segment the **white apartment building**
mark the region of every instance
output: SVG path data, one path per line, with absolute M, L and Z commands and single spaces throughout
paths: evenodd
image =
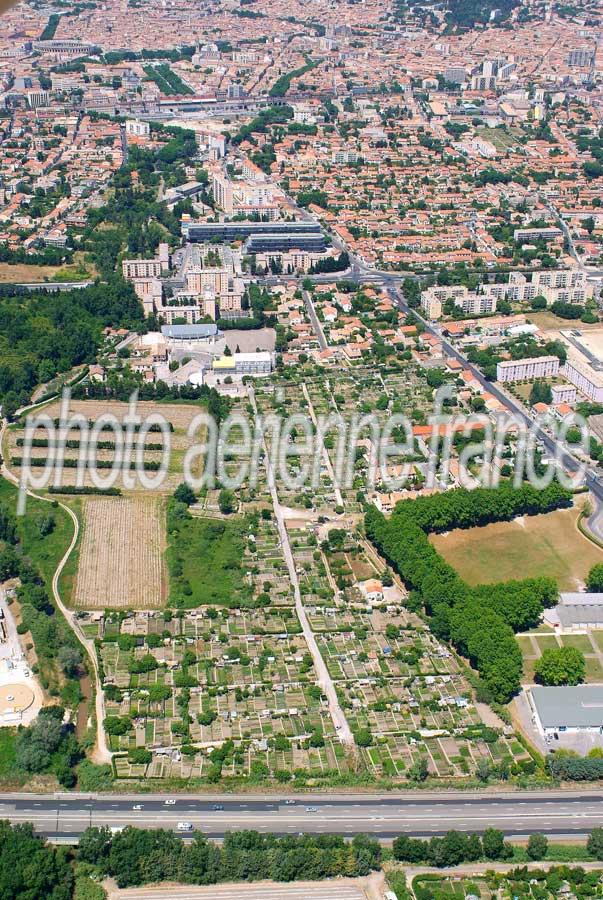
M 577 398 L 577 391 L 576 387 L 570 384 L 551 385 L 552 401 L 553 405 L 559 405 L 564 403 L 571 405 L 575 403 Z
M 514 230 L 514 241 L 520 243 L 532 242 L 542 240 L 546 242 L 554 240 L 562 237 L 562 231 L 558 228 L 551 226 L 550 227 L 517 229 Z
M 127 120 L 125 126 L 126 134 L 141 137 L 148 137 L 150 134 L 150 123 L 138 120 Z
M 166 242 L 158 245 L 157 257 L 153 259 L 131 259 L 122 261 L 122 269 L 123 277 L 127 280 L 157 278 L 169 270 L 169 246 Z
M 518 381 L 554 377 L 558 375 L 560 363 L 558 356 L 542 356 L 544 357 L 529 358 L 518 360 L 506 360 L 497 364 L 497 381 L 507 383 Z
M 485 315 L 496 311 L 497 297 L 488 293 L 477 293 L 471 292 L 464 286 L 433 286 L 421 293 L 421 308 L 429 319 L 439 319 L 442 315 L 444 304 L 450 300 L 467 315 Z
M 162 262 L 158 259 L 132 259 L 132 260 L 122 260 L 122 269 L 123 277 L 127 280 L 141 279 L 158 278 L 162 273 Z
M 572 354 L 568 356 L 564 369 L 564 374 L 568 381 L 576 387 L 582 394 L 595 403 L 603 403 L 603 371 L 597 370 L 585 359 Z

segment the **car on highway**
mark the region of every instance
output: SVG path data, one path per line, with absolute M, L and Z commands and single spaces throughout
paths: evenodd
M 294 799 L 288 799 L 286 800 L 285 801 L 285 805 L 292 805 L 296 804 L 296 800 Z
M 175 799 L 167 799 L 164 801 L 164 805 L 175 805 L 176 801 Z
M 314 806 L 308 806 L 310 807 L 306 807 L 306 812 L 313 813 L 318 812 L 318 808 Z
M 193 830 L 193 824 L 189 822 L 179 822 L 177 825 L 177 830 L 180 831 L 185 832 L 189 832 Z
M 225 805 L 216 803 L 217 804 L 213 804 L 212 809 L 214 811 L 219 811 L 224 810 L 224 806 Z
M 143 808 L 141 804 L 136 804 L 131 808 L 134 810 L 142 810 L 142 808 Z

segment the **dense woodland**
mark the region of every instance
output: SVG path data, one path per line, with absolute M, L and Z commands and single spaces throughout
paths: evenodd
M 39 384 L 51 380 L 56 374 L 68 372 L 73 366 L 93 362 L 103 337 L 103 327 L 133 327 L 142 325 L 143 311 L 131 285 L 125 283 L 121 278 L 111 277 L 108 282 L 73 291 L 41 292 L 0 296 L 0 400 L 5 415 L 11 416 L 15 410 L 29 401 L 33 389 Z
M 438 553 L 428 539 L 428 533 L 479 526 L 498 521 L 508 521 L 517 516 L 545 513 L 571 504 L 571 494 L 555 482 L 542 491 L 527 484 L 519 488 L 507 483 L 495 489 L 457 490 L 400 502 L 389 520 L 372 505 L 364 517 L 367 534 L 412 590 L 411 601 L 421 605 L 429 616 L 432 630 L 440 638 L 450 641 L 478 672 L 485 688 L 482 698 L 506 703 L 519 690 L 523 659 L 513 632 L 535 626 L 544 608 L 557 602 L 557 587 L 553 579 L 541 578 L 470 587 Z

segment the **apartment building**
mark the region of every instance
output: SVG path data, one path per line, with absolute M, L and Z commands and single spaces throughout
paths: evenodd
M 278 217 L 278 207 L 274 202 L 274 194 L 272 185 L 268 182 L 259 180 L 255 174 L 251 180 L 232 180 L 226 175 L 221 172 L 213 172 L 212 189 L 214 199 L 227 215 L 258 213 L 270 220 Z M 253 164 L 248 161 L 246 167 L 248 172 Z M 261 172 L 255 165 L 253 169 Z
M 585 396 L 592 401 L 596 403 L 603 403 L 603 370 L 595 368 L 585 357 L 579 357 L 574 354 L 569 354 L 564 369 L 564 374 L 567 380 L 573 385 Z
M 229 273 L 228 269 L 215 267 L 205 268 L 199 268 L 195 267 L 187 270 L 185 277 L 187 291 L 192 294 L 202 294 L 208 287 L 216 294 L 220 295 L 228 292 L 229 282 Z
M 556 406 L 562 404 L 572 405 L 576 402 L 577 396 L 577 390 L 575 386 L 568 384 L 551 385 L 552 403 Z
M 590 67 L 594 65 L 595 55 L 595 51 L 589 48 L 570 49 L 567 59 L 568 66 L 573 67 Z
M 122 271 L 123 277 L 127 280 L 159 278 L 162 273 L 162 262 L 158 259 L 132 259 L 122 261 Z
M 572 269 L 550 270 L 533 273 L 530 281 L 524 274 L 517 272 L 511 273 L 507 283 L 501 284 L 483 285 L 483 291 L 500 299 L 504 299 L 514 302 L 523 302 L 532 300 L 535 296 L 544 296 L 549 305 L 556 302 L 583 303 L 593 296 L 593 285 L 587 281 L 586 272 Z
M 157 257 L 153 259 L 131 259 L 122 261 L 122 269 L 123 277 L 128 280 L 158 278 L 163 274 L 167 273 L 169 269 L 169 246 L 166 242 L 159 245 L 157 252 Z
M 518 360 L 506 360 L 497 364 L 497 380 L 503 383 L 554 377 L 558 375 L 560 363 L 558 356 L 542 356 L 544 357 L 529 358 Z
M 126 134 L 139 137 L 149 137 L 150 133 L 150 123 L 138 120 L 127 120 L 125 126 Z
M 514 241 L 518 243 L 531 243 L 538 240 L 549 242 L 562 237 L 562 230 L 553 226 L 538 228 L 522 228 L 514 230 Z
M 441 318 L 444 304 L 449 300 L 453 300 L 456 307 L 462 309 L 464 314 L 473 316 L 490 314 L 496 311 L 497 297 L 488 293 L 477 293 L 471 292 L 464 286 L 434 286 L 421 293 L 421 308 L 429 319 L 436 319 Z

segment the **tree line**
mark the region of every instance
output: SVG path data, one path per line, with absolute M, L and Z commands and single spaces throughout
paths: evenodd
M 401 501 L 389 520 L 373 506 L 369 506 L 365 515 L 366 534 L 412 590 L 411 601 L 421 605 L 430 617 L 431 629 L 437 637 L 450 641 L 478 672 L 486 689 L 484 698 L 506 703 L 519 690 L 523 659 L 513 633 L 536 624 L 544 607 L 555 605 L 558 589 L 553 579 L 541 578 L 470 587 L 439 554 L 428 538 L 429 533 L 481 526 L 498 521 L 508 521 L 518 515 L 534 515 L 571 505 L 571 493 L 554 482 L 540 492 L 529 484 L 517 488 L 507 483 L 495 489 L 479 488 L 471 491 L 461 488 L 439 494 Z
M 186 845 L 172 832 L 163 829 L 145 830 L 127 827 L 122 831 L 113 835 L 108 828 L 88 828 L 81 837 L 78 850 L 78 860 L 96 866 L 101 874 L 113 877 L 120 888 L 165 881 L 204 885 L 236 881 L 257 881 L 267 879 L 284 882 L 299 880 L 315 880 L 346 875 L 350 877 L 366 875 L 381 866 L 382 849 L 377 839 L 357 834 L 349 844 L 342 835 L 292 835 L 280 836 L 249 831 L 228 832 L 221 845 L 209 841 L 201 832 L 194 832 L 192 843 Z

